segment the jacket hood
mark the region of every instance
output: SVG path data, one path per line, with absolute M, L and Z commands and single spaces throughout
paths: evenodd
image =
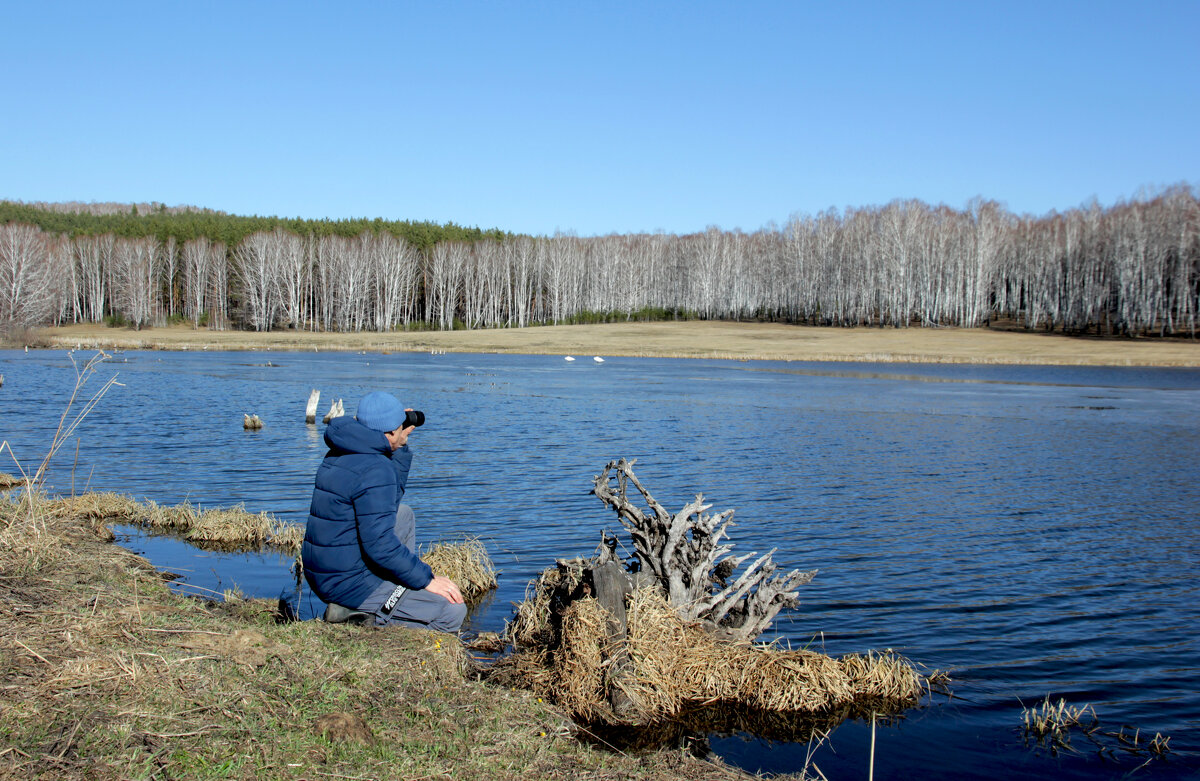
M 384 433 L 369 428 L 348 416 L 341 416 L 332 420 L 327 426 L 324 437 L 325 442 L 331 450 L 346 453 L 369 454 L 380 454 L 391 458 L 392 449 Z

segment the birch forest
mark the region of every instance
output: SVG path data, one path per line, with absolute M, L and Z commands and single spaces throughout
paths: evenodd
M 960 210 L 913 200 L 792 217 L 786 225 L 749 233 L 712 228 L 692 235 L 648 234 L 534 237 L 450 226 L 374 221 L 320 221 L 238 218 L 202 210 L 123 205 L 109 210 L 81 205 L 0 203 L 0 328 L 10 330 L 51 324 L 104 323 L 134 327 L 180 322 L 213 329 L 342 331 L 520 327 L 544 324 L 675 318 L 762 320 L 833 326 L 980 326 L 1000 322 L 1030 329 L 1129 336 L 1196 335 L 1200 290 L 1200 201 L 1194 188 L 1182 185 L 1109 207 L 1094 205 L 1042 216 L 1016 215 L 995 202 L 977 199 Z

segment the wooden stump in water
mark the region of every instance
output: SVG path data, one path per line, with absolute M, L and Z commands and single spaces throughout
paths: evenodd
M 263 428 L 263 422 L 257 414 L 251 415 L 245 413 L 243 422 L 244 430 L 258 430 Z
M 627 642 L 627 617 L 625 604 L 627 596 L 632 592 L 632 581 L 618 561 L 610 560 L 593 568 L 590 573 L 596 590 L 595 597 L 608 614 L 606 644 L 611 649 L 609 655 L 609 668 L 606 678 L 609 703 L 618 716 L 623 716 L 633 711 L 633 702 L 621 687 L 621 681 L 627 675 L 631 665 Z
M 710 515 L 701 495 L 675 513 L 668 512 L 633 475 L 633 461 L 612 461 L 595 480 L 594 494 L 615 511 L 631 538 L 633 559 L 627 563 L 617 554 L 618 540 L 606 534 L 597 554 L 589 558 L 559 559 L 535 581 L 506 632 L 515 652 L 492 666 L 488 676 L 501 685 L 526 686 L 551 698 L 580 723 L 634 726 L 654 723 L 710 708 L 742 709 L 791 719 L 837 713 L 836 721 L 858 712 L 898 712 L 917 703 L 932 679 L 918 674 L 909 662 L 888 652 L 835 659 L 810 650 L 757 645 L 754 641 L 780 611 L 798 605 L 798 587 L 810 581 L 816 571 L 778 573 L 771 553 L 734 556 L 726 534 L 733 510 Z M 641 495 L 647 509 L 634 505 L 629 487 Z
M 319 401 L 320 393 L 319 389 L 313 389 L 310 394 L 306 407 L 306 413 L 305 422 L 308 424 L 315 424 L 317 410 Z
M 329 412 L 324 416 L 323 421 L 324 424 L 328 424 L 334 418 L 343 416 L 345 413 L 342 399 L 339 399 L 332 403 Z

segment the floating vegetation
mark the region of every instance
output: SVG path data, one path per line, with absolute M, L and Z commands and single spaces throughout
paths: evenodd
M 1117 750 L 1133 754 L 1149 754 L 1151 759 L 1165 756 L 1170 750 L 1169 746 L 1170 738 L 1157 732 L 1147 740 L 1139 729 L 1124 724 L 1115 732 L 1102 729 L 1099 719 L 1092 705 L 1070 706 L 1061 698 L 1054 704 L 1048 695 L 1039 706 L 1022 708 L 1023 731 L 1026 739 L 1035 741 L 1037 745 L 1047 747 L 1054 755 L 1060 750 L 1076 751 L 1071 744 L 1071 733 L 1079 733 L 1086 737 L 1101 754 L 1113 754 Z

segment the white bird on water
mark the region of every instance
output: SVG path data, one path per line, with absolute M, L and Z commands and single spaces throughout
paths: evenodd
M 603 363 L 605 359 L 599 356 L 595 356 L 594 355 L 593 360 L 598 363 Z
M 564 356 L 564 360 L 570 362 L 574 361 L 576 359 L 572 356 Z

